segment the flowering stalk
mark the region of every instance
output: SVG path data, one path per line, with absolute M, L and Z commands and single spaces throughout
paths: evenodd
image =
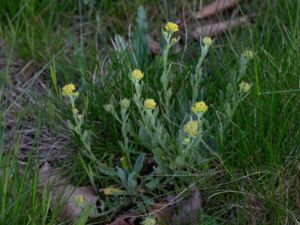
M 160 80 L 162 84 L 163 90 L 164 105 L 165 105 L 166 114 L 169 115 L 171 104 L 172 89 L 169 87 L 170 81 L 170 75 L 171 65 L 172 64 L 168 65 L 168 57 L 170 48 L 177 43 L 178 39 L 174 38 L 172 38 L 172 35 L 179 30 L 178 25 L 174 23 L 170 22 L 168 22 L 165 27 L 165 29 L 163 32 L 163 36 L 166 42 L 166 44 L 163 51 L 163 72 Z
M 199 58 L 198 62 L 196 66 L 195 75 L 191 77 L 191 81 L 192 93 L 192 104 L 194 104 L 199 96 L 199 92 L 201 81 L 202 83 L 204 79 L 203 74 L 202 65 L 205 58 L 206 57 L 209 50 L 209 48 L 212 44 L 213 42 L 211 38 L 209 37 L 204 37 L 203 41 L 203 45 L 201 47 L 201 54 Z
M 67 97 L 70 103 L 71 107 L 72 114 L 74 122 L 68 121 L 68 125 L 69 129 L 73 131 L 79 138 L 83 146 L 83 153 L 96 164 L 97 160 L 93 153 L 91 149 L 91 143 L 90 138 L 91 134 L 90 131 L 82 129 L 84 114 L 79 114 L 78 109 L 77 109 L 75 104 L 77 99 L 79 95 L 79 92 L 75 91 L 76 88 L 74 84 L 67 84 L 62 88 L 62 92 L 63 96 Z
M 154 123 L 153 120 L 155 120 L 154 116 L 152 114 L 152 110 L 156 108 L 156 102 L 152 99 L 147 99 L 144 101 L 144 105 L 143 106 L 142 91 L 142 86 L 141 79 L 143 78 L 144 74 L 139 70 L 135 69 L 131 74 L 130 78 L 133 83 L 135 88 L 135 92 L 133 98 L 135 104 L 138 109 L 140 115 L 143 123 L 143 125 L 149 134 L 152 134 L 151 130 L 149 126 L 152 120 L 152 124 Z
M 242 54 L 240 60 L 240 67 L 239 74 L 236 80 L 237 83 L 239 83 L 243 77 L 245 75 L 247 66 L 250 60 L 253 59 L 254 55 L 254 52 L 250 50 L 245 50 Z
M 195 114 L 196 118 L 195 120 L 191 114 L 190 119 L 190 121 L 185 124 L 183 128 L 184 133 L 183 137 L 179 137 L 179 140 L 182 140 L 181 150 L 180 154 L 176 159 L 176 164 L 179 168 L 183 166 L 185 162 L 187 157 L 189 157 L 190 161 L 194 155 L 194 147 L 199 146 L 199 143 L 202 141 L 203 137 L 202 138 L 203 130 L 203 116 L 208 109 L 208 107 L 204 101 L 199 101 L 201 102 L 196 102 L 192 108 L 192 112 Z
M 224 125 L 219 129 L 221 146 L 223 145 L 223 139 L 224 133 L 227 128 L 232 120 L 232 118 L 239 105 L 243 99 L 247 96 L 251 88 L 252 84 L 248 83 L 244 81 L 241 81 L 245 75 L 246 73 L 247 66 L 250 61 L 254 56 L 254 52 L 249 50 L 245 50 L 242 54 L 240 58 L 240 65 L 238 73 L 233 75 L 232 78 L 231 82 L 227 85 L 226 90 L 226 96 L 227 102 L 225 102 L 224 107 L 225 114 L 227 119 L 225 120 L 224 121 Z
M 66 85 L 62 88 L 62 95 L 66 97 L 69 101 L 70 102 L 73 119 L 73 121 L 68 120 L 68 128 L 76 134 L 79 138 L 80 142 L 83 146 L 81 150 L 84 156 L 85 156 L 95 165 L 99 164 L 97 159 L 93 153 L 91 147 L 91 132 L 88 130 L 84 130 L 82 127 L 83 122 L 84 114 L 79 114 L 75 104 L 77 99 L 79 96 L 79 92 L 75 91 L 76 89 L 75 85 L 71 83 Z M 90 165 L 86 163 L 84 159 L 81 154 L 79 154 L 79 158 L 86 173 L 88 175 L 92 185 L 96 188 L 96 185 L 94 181 L 94 173 L 92 170 Z
M 125 98 L 120 101 L 121 108 L 121 119 L 120 119 L 122 127 L 121 128 L 124 142 L 119 142 L 119 143 L 122 148 L 124 153 L 123 160 L 123 166 L 128 168 L 128 167 L 132 169 L 132 164 L 130 159 L 129 140 L 130 126 L 129 122 L 129 118 L 128 109 L 130 105 L 130 100 L 129 100 Z M 124 158 L 125 156 L 125 160 Z
M 135 92 L 133 98 L 133 100 L 137 108 L 141 118 L 141 121 L 139 121 L 140 126 L 139 135 L 140 138 L 143 142 L 143 144 L 152 150 L 157 149 L 163 148 L 166 152 L 168 150 L 166 142 L 168 139 L 168 134 L 159 119 L 158 116 L 159 111 L 157 107 L 157 103 L 152 99 L 147 99 L 143 100 L 142 95 L 142 86 L 143 84 L 141 80 L 144 75 L 140 70 L 134 70 L 131 74 L 130 78 L 133 83 L 135 88 Z M 154 153 L 157 163 L 160 169 L 164 170 L 163 162 L 162 158 L 161 153 Z
M 158 109 L 156 109 L 156 103 L 152 105 L 154 106 L 152 107 L 148 107 L 147 104 L 147 100 L 151 100 L 155 101 L 152 99 L 146 99 L 144 103 L 145 111 L 143 118 L 144 118 L 144 125 L 149 133 L 151 137 L 153 143 L 158 146 L 166 150 L 168 149 L 166 143 L 166 136 L 168 136 L 166 131 L 165 129 L 158 118 Z
M 246 73 L 247 66 L 251 59 L 253 59 L 254 55 L 254 52 L 250 50 L 245 50 L 242 54 L 240 58 L 240 66 L 238 75 L 232 83 L 234 91 L 231 91 L 233 92 L 228 94 L 230 94 L 235 97 L 230 98 L 233 99 L 233 108 L 231 117 L 232 117 L 237 107 L 244 97 L 250 90 L 252 85 L 246 82 L 242 81 L 241 81 L 245 75 Z
M 120 101 L 121 110 L 120 117 L 119 116 L 115 110 L 114 106 L 110 104 L 104 105 L 105 110 L 111 113 L 114 117 L 121 125 L 121 129 L 123 138 L 123 142 L 119 142 L 124 154 L 121 158 L 121 163 L 123 167 L 126 167 L 126 169 L 132 168 L 132 164 L 130 158 L 129 134 L 131 129 L 129 119 L 128 109 L 130 105 L 130 100 L 126 98 L 125 98 Z
M 142 128 L 143 126 L 145 130 L 145 131 L 150 138 L 151 143 L 150 144 L 150 148 L 153 152 L 154 156 L 154 158 L 158 166 L 159 171 L 163 173 L 168 173 L 168 163 L 166 162 L 166 158 L 167 152 L 171 149 L 167 148 L 169 147 L 168 143 L 167 143 L 170 137 L 166 130 L 160 121 L 158 117 L 158 109 L 156 108 L 156 104 L 153 99 L 146 99 L 144 103 L 144 112 L 142 116 L 143 120 Z M 144 144 L 149 145 L 148 142 Z M 152 101 L 153 104 L 149 105 Z

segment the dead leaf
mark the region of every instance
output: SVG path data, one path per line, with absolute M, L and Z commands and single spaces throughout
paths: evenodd
M 240 17 L 236 19 L 232 19 L 227 21 L 224 21 L 207 25 L 196 28 L 194 32 L 193 33 L 193 37 L 195 40 L 199 40 L 203 37 L 208 36 L 212 37 L 223 33 L 227 31 L 228 29 L 233 28 L 240 26 L 242 26 L 250 22 L 248 16 L 243 16 L 245 17 Z
M 152 55 L 156 55 L 160 53 L 160 47 L 159 43 L 158 43 L 151 38 L 149 38 L 149 48 Z
M 114 194 L 118 194 L 126 192 L 124 190 L 112 187 L 109 187 L 99 190 L 104 193 L 104 195 L 110 196 Z
M 92 188 L 88 186 L 84 186 L 76 188 L 73 186 L 69 185 L 69 192 L 70 193 L 64 192 L 65 198 L 63 199 L 67 199 L 67 203 L 64 207 L 60 215 L 60 217 L 64 219 L 64 220 L 69 219 L 73 219 L 80 215 L 88 206 L 91 209 L 90 214 L 91 216 L 96 213 L 97 209 L 96 204 L 98 198 Z M 83 202 L 78 203 L 77 199 L 78 197 L 82 197 L 83 198 Z
M 213 15 L 228 8 L 232 7 L 239 1 L 237 0 L 217 0 L 212 3 L 203 7 L 202 10 L 196 13 L 196 17 L 197 19 L 201 19 L 212 16 Z
M 90 213 L 95 213 L 97 208 L 96 207 L 96 203 L 98 198 L 92 188 L 93 187 L 88 186 L 76 187 L 68 183 L 66 179 L 61 176 L 58 171 L 52 168 L 49 163 L 46 162 L 41 168 L 39 172 L 39 191 L 42 192 L 47 187 L 50 192 L 51 200 L 51 205 L 52 211 L 63 205 L 63 207 L 59 216 L 60 220 L 71 220 L 77 217 L 89 206 L 91 210 Z

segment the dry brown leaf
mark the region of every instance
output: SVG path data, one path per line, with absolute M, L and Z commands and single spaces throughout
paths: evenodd
M 88 186 L 76 187 L 68 183 L 66 179 L 61 176 L 58 171 L 52 168 L 49 163 L 46 162 L 41 168 L 39 172 L 39 187 L 40 193 L 47 187 L 50 192 L 51 198 L 51 207 L 53 211 L 63 204 L 63 207 L 59 216 L 60 220 L 71 220 L 77 217 L 89 206 L 92 210 L 96 210 L 96 203 L 98 199 L 93 190 L 92 187 Z
M 197 19 L 201 19 L 212 16 L 213 15 L 228 8 L 232 7 L 239 1 L 237 0 L 217 0 L 212 3 L 203 7 L 202 10 L 196 13 L 196 17 Z
M 158 43 L 151 38 L 149 38 L 149 48 L 152 55 L 156 55 L 159 54 L 160 50 L 160 46 L 159 43 Z
M 102 189 L 99 191 L 104 193 L 104 195 L 110 196 L 114 194 L 120 194 L 125 192 L 124 190 L 117 188 L 112 187 L 109 187 Z
M 203 37 L 208 36 L 212 37 L 223 33 L 227 31 L 228 29 L 237 27 L 245 25 L 250 22 L 248 16 L 243 16 L 245 17 L 240 17 L 236 19 L 232 19 L 227 21 L 224 21 L 207 25 L 200 27 L 196 28 L 194 32 L 193 33 L 193 37 L 195 40 L 199 40 Z

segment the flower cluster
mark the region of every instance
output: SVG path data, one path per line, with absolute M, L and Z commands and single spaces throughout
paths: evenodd
M 203 40 L 203 44 L 207 46 L 213 45 L 212 44 L 212 39 L 209 37 L 204 37 Z
M 192 120 L 188 122 L 184 125 L 183 129 L 188 135 L 192 136 L 196 136 L 198 132 L 198 121 Z
M 178 39 L 176 38 L 172 38 L 171 40 L 171 44 L 176 44 L 178 41 Z
M 251 60 L 254 56 L 254 52 L 250 50 L 245 50 L 242 54 L 243 57 L 249 60 Z
M 156 105 L 156 101 L 155 103 L 154 99 L 146 99 L 144 102 L 144 106 L 145 108 L 150 110 L 155 109 Z
M 74 84 L 71 83 L 66 85 L 62 88 L 62 92 L 63 96 L 69 96 L 73 95 L 75 90 L 76 90 L 76 88 Z
M 189 144 L 190 142 L 190 138 L 184 138 L 183 141 L 184 144 Z
M 126 109 L 129 108 L 130 104 L 130 100 L 126 98 L 125 98 L 121 100 L 120 103 L 121 106 Z
M 75 204 L 77 207 L 81 207 L 84 206 L 85 200 L 83 195 L 79 194 L 80 195 L 76 195 L 74 201 L 75 199 Z
M 137 69 L 136 69 L 132 71 L 131 75 L 133 78 L 137 80 L 141 80 L 144 76 L 144 75 L 141 70 Z
M 149 217 L 145 219 L 142 223 L 144 225 L 156 225 L 157 223 L 156 219 L 153 217 Z
M 242 81 L 241 83 L 240 81 L 239 87 L 241 92 L 246 93 L 251 89 L 251 84 L 250 84 L 246 82 Z
M 168 22 L 165 26 L 165 28 L 166 32 L 170 33 L 174 33 L 179 31 L 179 28 L 177 24 L 172 22 Z
M 192 107 L 192 111 L 196 114 L 200 112 L 205 113 L 208 109 L 208 107 L 204 101 L 199 101 L 201 102 L 196 102 L 194 106 Z

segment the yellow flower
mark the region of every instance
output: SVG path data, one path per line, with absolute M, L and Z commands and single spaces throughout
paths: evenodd
M 144 102 L 144 106 L 146 109 L 150 109 L 150 110 L 155 108 L 156 106 L 156 101 L 155 103 L 154 99 L 146 99 Z
M 85 201 L 84 196 L 82 195 L 76 195 L 75 198 L 75 202 L 76 206 L 81 207 L 84 205 Z
M 172 44 L 176 44 L 177 42 L 177 38 L 172 38 L 171 41 Z
M 127 161 L 125 157 L 121 157 L 120 160 L 121 164 L 124 169 L 128 169 L 128 165 Z
M 172 22 L 168 22 L 165 26 L 165 30 L 169 33 L 173 33 L 179 31 L 179 28 L 177 24 Z
M 183 140 L 184 144 L 189 144 L 190 142 L 190 138 L 184 138 Z
M 251 60 L 254 56 L 254 52 L 250 50 L 245 50 L 242 54 L 242 56 L 249 60 Z
M 198 122 L 193 120 L 191 121 L 190 121 L 184 125 L 183 130 L 188 134 L 191 136 L 196 136 L 198 132 Z
M 66 85 L 62 88 L 62 92 L 63 96 L 71 96 L 74 92 L 76 88 L 74 84 L 71 83 Z
M 199 101 L 201 102 L 196 102 L 194 106 L 192 107 L 192 111 L 197 114 L 197 113 L 201 112 L 203 113 L 207 111 L 208 109 L 208 107 L 204 101 Z
M 242 81 L 241 83 L 240 81 L 239 87 L 241 92 L 247 93 L 250 89 L 251 88 L 251 84 L 250 84 L 246 82 Z
M 209 46 L 212 44 L 212 39 L 209 37 L 204 37 L 203 40 L 203 44 Z
M 133 78 L 135 78 L 137 80 L 141 80 L 144 76 L 144 75 L 141 70 L 137 69 L 136 69 L 134 70 L 133 70 L 131 74 Z
M 156 218 L 153 217 L 149 217 L 145 219 L 142 223 L 144 225 L 156 225 L 157 223 Z
M 126 98 L 125 98 L 121 100 L 120 103 L 120 104 L 122 107 L 127 109 L 130 105 L 130 100 Z

